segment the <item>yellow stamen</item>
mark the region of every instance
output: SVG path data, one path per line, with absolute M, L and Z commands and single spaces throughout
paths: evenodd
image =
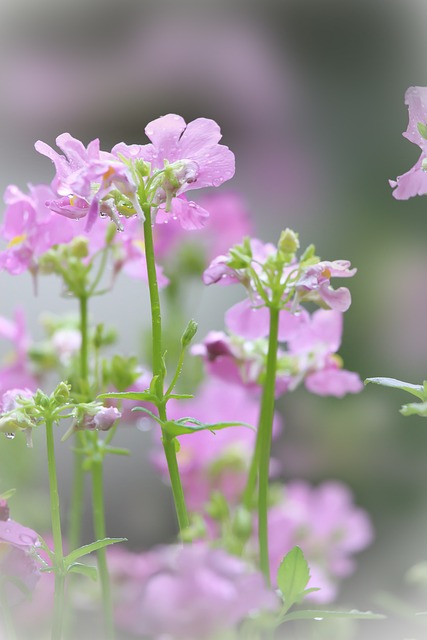
M 15 247 L 23 243 L 27 238 L 27 234 L 23 234 L 16 236 L 10 240 L 6 248 L 10 248 Z

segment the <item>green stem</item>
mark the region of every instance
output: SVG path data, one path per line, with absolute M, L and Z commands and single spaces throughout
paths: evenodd
M 104 504 L 103 475 L 103 467 L 102 460 L 96 461 L 94 460 L 91 467 L 93 499 L 93 521 L 95 537 L 98 540 L 104 539 L 106 535 Z M 105 630 L 105 638 L 108 640 L 113 640 L 115 636 L 114 628 L 111 589 L 105 548 L 101 548 L 97 550 L 97 558 L 98 568 L 101 586 L 103 611 Z
M 162 346 L 162 326 L 160 301 L 155 263 L 154 247 L 151 220 L 151 210 L 149 206 L 142 206 L 145 215 L 144 228 L 145 252 L 151 307 L 153 355 L 153 376 L 157 376 L 156 390 L 159 401 L 158 405 L 159 417 L 163 423 L 167 420 L 166 407 L 164 401 L 164 370 Z M 163 433 L 162 441 L 167 462 L 180 532 L 189 525 L 189 521 L 176 455 L 174 442 Z
M 47 447 L 48 469 L 50 493 L 50 501 L 52 529 L 54 548 L 55 582 L 54 603 L 52 633 L 52 640 L 59 640 L 62 636 L 63 610 L 64 608 L 64 593 L 65 581 L 63 557 L 62 535 L 61 530 L 59 498 L 55 459 L 53 428 L 53 422 L 51 418 L 46 418 L 46 429 Z
M 269 586 L 270 582 L 269 556 L 268 549 L 268 497 L 269 475 L 270 458 L 275 399 L 275 386 L 277 359 L 278 339 L 279 312 L 277 308 L 270 307 L 270 318 L 269 339 L 266 372 L 261 405 L 259 430 L 257 436 L 259 443 L 258 451 L 259 463 L 258 521 L 260 561 L 260 567 Z
M 82 516 L 84 497 L 84 478 L 83 461 L 80 451 L 75 451 L 74 456 L 74 466 L 71 502 L 69 513 L 68 538 L 71 551 L 75 549 L 80 545 Z M 80 351 L 80 391 L 86 400 L 88 390 L 88 372 L 89 368 L 88 361 L 88 297 L 85 293 L 79 297 L 80 321 L 81 342 Z M 85 434 L 82 432 L 77 432 L 75 436 L 77 443 L 76 449 L 80 450 L 84 448 L 85 442 Z
M 170 395 L 173 391 L 181 374 L 184 362 L 185 355 L 186 351 L 185 347 L 181 348 L 181 349 L 179 358 L 175 373 L 173 378 L 165 394 L 166 397 Z

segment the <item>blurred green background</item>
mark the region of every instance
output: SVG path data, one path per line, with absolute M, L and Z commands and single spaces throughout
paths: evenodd
M 302 246 L 314 242 L 320 255 L 326 259 L 350 259 L 359 272 L 350 285 L 354 303 L 346 316 L 342 353 L 346 367 L 364 377 L 385 375 L 420 383 L 426 375 L 427 255 L 425 249 L 427 222 L 425 200 L 394 201 L 387 181 L 410 168 L 418 157 L 418 149 L 400 137 L 408 122 L 403 93 L 409 85 L 426 85 L 427 40 L 425 33 L 427 6 L 424 0 L 373 0 L 156 1 L 101 1 L 5 0 L 0 11 L 0 122 L 0 186 L 51 180 L 52 165 L 34 151 L 33 144 L 39 138 L 52 145 L 57 134 L 67 131 L 86 142 L 98 136 L 105 150 L 120 141 L 142 143 L 146 122 L 162 114 L 175 111 L 189 120 L 202 115 L 219 121 L 227 144 L 236 154 L 236 175 L 230 187 L 243 191 L 260 238 L 274 241 L 284 226 L 299 230 Z M 284 461 L 285 478 L 340 479 L 350 484 L 358 503 L 370 512 L 376 531 L 376 543 L 359 558 L 357 574 L 344 585 L 341 602 L 362 608 L 376 608 L 375 599 L 381 590 L 405 596 L 404 575 L 411 564 L 426 558 L 427 508 L 427 425 L 421 418 L 402 418 L 397 410 L 406 399 L 402 393 L 370 386 L 360 395 L 339 400 L 314 397 L 302 389 L 281 402 L 287 430 L 276 455 Z M 148 436 L 128 429 L 117 439 L 136 450 L 131 460 L 110 460 L 107 465 L 109 535 L 132 536 L 142 525 L 145 545 L 170 539 L 173 523 L 168 492 L 146 462 Z M 0 442 L 0 481 L 7 489 L 12 481 L 22 488 L 12 504 L 15 517 L 35 526 L 44 522 L 47 497 L 41 465 L 35 460 L 44 444 L 40 438 L 31 452 L 18 442 Z M 118 326 L 124 351 L 140 350 L 141 325 L 148 322 L 147 293 L 135 282 L 121 279 L 111 298 L 99 299 L 94 305 L 94 319 Z M 29 275 L 14 278 L 1 274 L 2 300 L 0 314 L 10 316 L 17 302 L 26 308 L 34 337 L 41 337 L 36 317 L 46 308 L 54 312 L 72 312 L 72 303 L 59 298 L 58 282 L 41 278 L 38 297 L 34 297 Z M 200 322 L 200 336 L 223 325 L 223 312 L 240 293 L 199 289 L 189 296 L 188 313 Z M 405 627 L 365 626 L 360 638 L 403 638 Z M 62 489 L 67 496 L 70 465 L 69 452 L 62 450 Z

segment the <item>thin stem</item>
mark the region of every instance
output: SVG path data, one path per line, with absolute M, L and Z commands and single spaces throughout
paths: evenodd
M 261 404 L 260 421 L 258 434 L 259 442 L 259 481 L 258 504 L 258 519 L 260 562 L 260 568 L 270 586 L 270 578 L 268 544 L 268 497 L 269 471 L 273 421 L 274 417 L 275 391 L 278 339 L 279 310 L 270 306 L 270 319 L 269 340 L 266 373 Z
M 59 640 L 62 636 L 63 610 L 64 608 L 64 593 L 65 581 L 63 557 L 62 535 L 61 530 L 59 498 L 55 458 L 53 428 L 53 420 L 46 418 L 46 429 L 47 447 L 48 469 L 50 493 L 50 499 L 52 530 L 54 546 L 55 584 L 54 603 L 52 633 L 52 640 Z
M 88 379 L 88 296 L 85 294 L 79 297 L 80 317 L 81 344 L 80 351 L 80 373 L 82 386 L 87 387 Z M 84 391 L 87 392 L 85 387 Z
M 103 462 L 94 460 L 91 465 L 93 501 L 93 523 L 95 536 L 97 540 L 105 539 L 106 535 L 104 504 L 103 475 Z M 106 640 L 113 640 L 115 636 L 113 619 L 111 589 L 105 548 L 101 548 L 97 550 L 97 556 L 98 568 L 101 586 L 105 633 Z M 94 434 L 96 438 L 98 434 Z
M 182 371 L 186 350 L 183 346 L 181 349 L 179 358 L 174 376 L 165 394 L 166 397 L 170 395 L 175 387 Z
M 158 406 L 160 420 L 164 423 L 167 419 L 166 406 L 164 401 L 164 370 L 162 346 L 162 326 L 160 301 L 155 263 L 154 247 L 151 223 L 151 210 L 149 206 L 144 206 L 143 209 L 145 217 L 144 226 L 145 252 L 150 298 L 151 305 L 153 356 L 153 376 L 157 376 L 156 389 L 159 401 Z M 169 471 L 173 495 L 180 531 L 189 526 L 189 521 L 176 455 L 174 443 L 164 432 L 162 440 Z

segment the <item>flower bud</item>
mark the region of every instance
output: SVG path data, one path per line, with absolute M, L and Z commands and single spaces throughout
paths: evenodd
M 72 257 L 79 258 L 86 258 L 89 254 L 89 241 L 87 237 L 81 236 L 77 236 L 71 241 L 70 246 L 70 253 Z
M 181 339 L 181 344 L 183 348 L 186 348 L 191 342 L 193 338 L 196 334 L 198 327 L 198 323 L 191 319 L 188 323 L 186 328 L 183 333 Z
M 278 244 L 279 250 L 287 254 L 292 254 L 296 252 L 299 248 L 300 244 L 298 238 L 298 234 L 287 227 L 285 230 L 282 230 Z
M 252 532 L 252 517 L 250 511 L 241 505 L 237 507 L 233 520 L 232 529 L 234 534 L 239 538 L 245 540 L 249 538 Z
M 52 395 L 58 404 L 58 405 L 62 405 L 68 402 L 70 396 L 70 392 L 71 386 L 64 382 L 60 382 L 54 391 Z

